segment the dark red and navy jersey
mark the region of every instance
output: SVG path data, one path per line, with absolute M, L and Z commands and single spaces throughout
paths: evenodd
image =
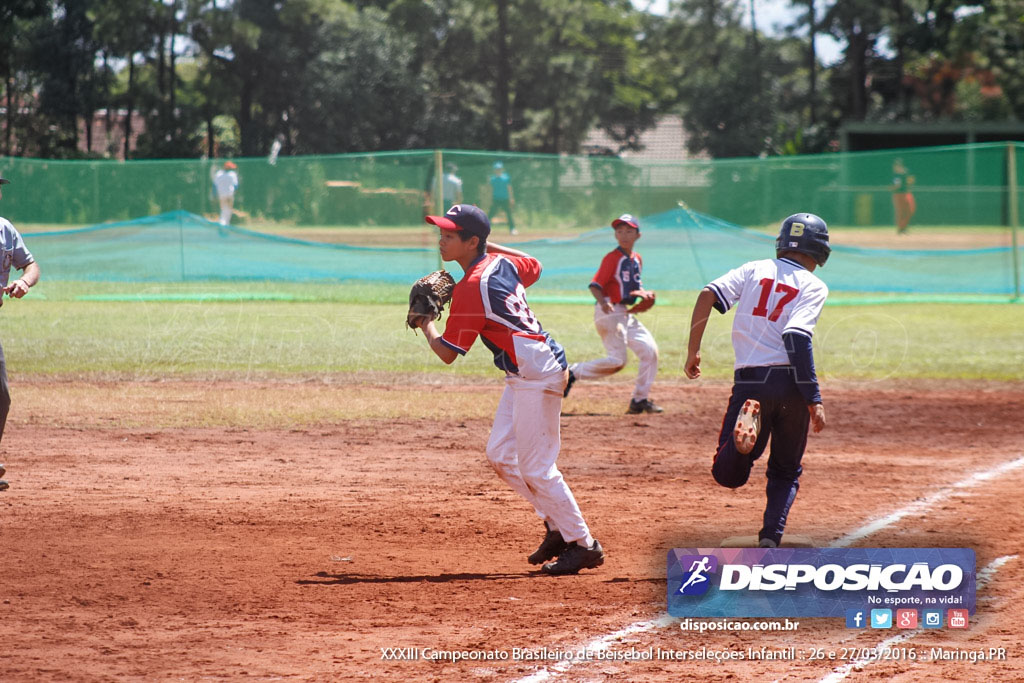
M 564 370 L 568 367 L 563 349 L 542 327 L 527 304 L 524 289 L 539 280 L 542 265 L 534 258 L 492 254 L 484 254 L 471 263 L 465 275 L 454 288 L 445 330 L 441 342 L 461 355 L 465 354 L 479 336 L 494 355 L 494 363 L 500 369 L 510 373 L 532 376 L 557 369 Z M 530 359 L 520 358 L 526 348 L 530 349 Z M 536 355 L 539 347 L 543 352 Z
M 618 247 L 604 257 L 590 285 L 600 287 L 605 295 L 612 304 L 622 303 L 630 305 L 636 302 L 638 297 L 631 295 L 634 291 L 642 289 L 641 279 L 642 259 L 635 250 L 630 254 L 626 254 L 622 247 Z

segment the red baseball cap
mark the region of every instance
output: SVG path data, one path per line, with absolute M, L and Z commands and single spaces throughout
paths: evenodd
M 614 228 L 624 225 L 637 229 L 639 229 L 639 225 L 637 220 L 633 215 L 626 213 L 628 214 L 623 214 L 612 222 L 611 225 Z
M 426 222 L 435 225 L 443 230 L 458 231 L 484 239 L 488 237 L 491 229 L 489 220 L 485 212 L 475 205 L 463 204 L 455 204 L 442 216 L 429 215 L 424 218 Z

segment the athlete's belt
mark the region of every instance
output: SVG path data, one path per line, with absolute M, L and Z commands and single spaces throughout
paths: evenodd
M 792 365 L 774 365 L 772 366 L 758 366 L 739 368 L 734 371 L 734 381 L 755 382 L 765 381 L 773 372 L 789 374 L 792 370 Z

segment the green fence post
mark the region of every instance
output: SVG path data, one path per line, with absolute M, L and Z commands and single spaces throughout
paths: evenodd
M 1020 285 L 1020 262 L 1018 250 L 1018 231 L 1019 225 L 1018 186 L 1016 156 L 1016 143 L 1009 143 L 1007 149 L 1007 181 L 1009 193 L 1009 219 L 1011 230 L 1012 251 L 1011 255 L 1014 273 L 1014 283 L 1015 299 L 1019 299 L 1021 294 Z
M 435 174 L 434 172 L 435 186 L 434 196 L 435 198 L 434 207 L 436 215 L 443 216 L 445 212 L 443 193 L 444 184 L 443 171 L 443 154 L 441 149 L 435 149 L 434 156 Z M 443 261 L 438 250 L 437 261 L 439 270 L 443 268 Z

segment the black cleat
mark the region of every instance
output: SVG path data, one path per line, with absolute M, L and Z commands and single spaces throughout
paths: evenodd
M 595 568 L 602 565 L 605 559 L 605 553 L 596 538 L 591 548 L 585 548 L 576 543 L 571 543 L 555 562 L 543 565 L 542 571 L 551 575 L 577 574 L 582 569 Z
M 569 393 L 577 379 L 574 373 L 569 369 L 568 379 L 565 387 L 563 393 L 563 398 L 567 397 Z
M 631 400 L 627 413 L 628 414 L 655 413 L 662 413 L 664 409 L 648 399 L 644 399 L 640 400 Z
M 560 532 L 556 530 L 551 530 L 545 522 L 546 535 L 537 550 L 528 557 L 529 563 L 534 565 L 543 563 L 558 556 L 565 551 L 568 545 L 563 538 Z

